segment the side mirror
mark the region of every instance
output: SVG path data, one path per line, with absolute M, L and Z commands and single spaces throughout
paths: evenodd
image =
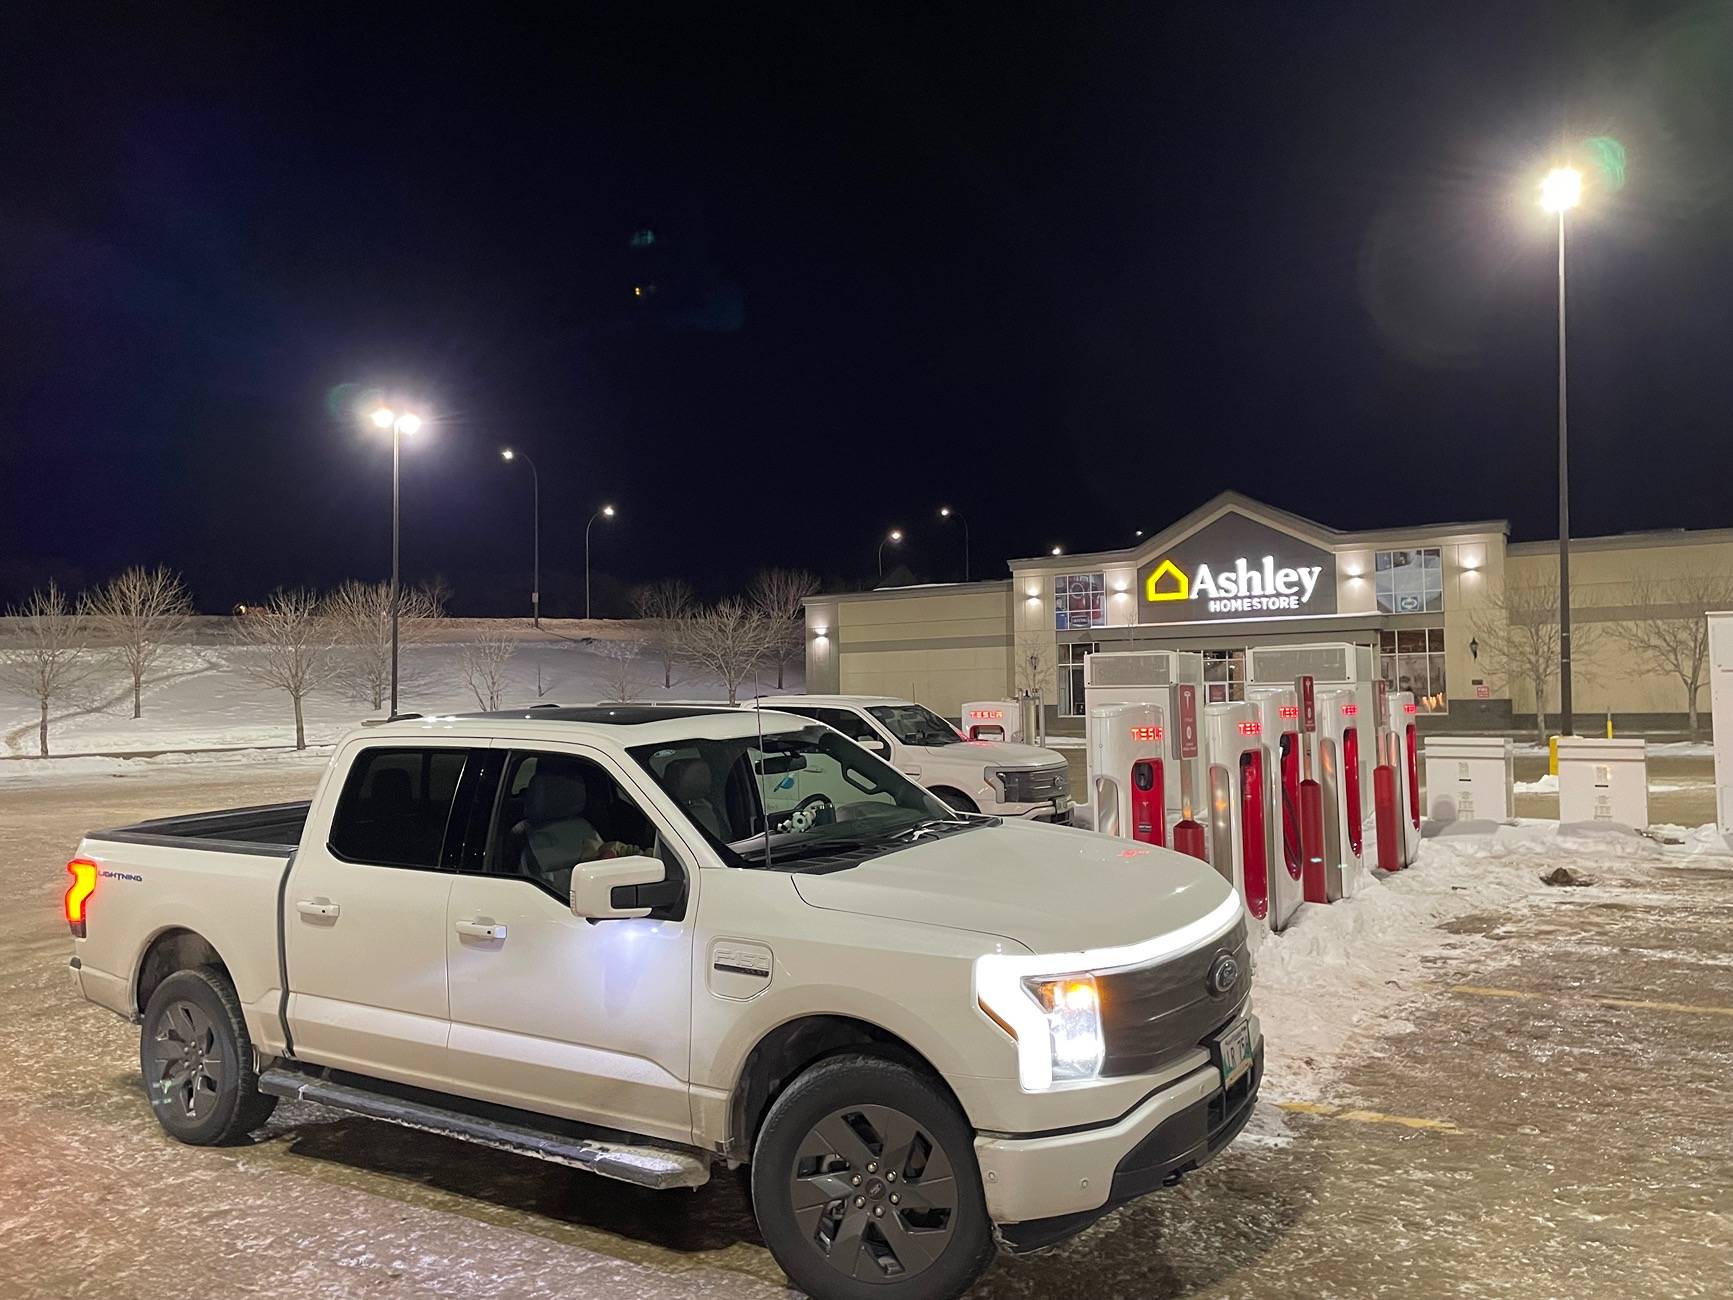
M 889 756 L 889 746 L 881 739 L 877 737 L 866 737 L 857 742 L 863 749 L 882 757 Z
M 640 891 L 649 896 L 666 878 L 666 867 L 660 858 L 644 855 L 580 863 L 572 869 L 570 904 L 573 915 L 590 920 L 642 918 L 663 901 L 653 897 L 640 897 Z

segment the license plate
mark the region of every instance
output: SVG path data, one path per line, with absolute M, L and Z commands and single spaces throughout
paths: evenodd
M 1253 1064 L 1253 1050 L 1249 1022 L 1242 1020 L 1217 1037 L 1216 1041 L 1224 1089 L 1232 1085 Z

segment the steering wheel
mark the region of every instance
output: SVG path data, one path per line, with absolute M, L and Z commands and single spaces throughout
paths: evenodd
M 797 833 L 804 833 L 816 826 L 834 820 L 835 808 L 833 801 L 824 793 L 816 793 L 804 798 L 789 815 L 785 824 L 787 830 Z

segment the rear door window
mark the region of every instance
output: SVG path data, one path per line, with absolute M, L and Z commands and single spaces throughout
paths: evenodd
M 346 862 L 435 870 L 439 865 L 459 786 L 469 754 L 457 748 L 407 749 L 377 748 L 360 751 L 352 764 L 339 799 L 329 839 L 330 852 Z

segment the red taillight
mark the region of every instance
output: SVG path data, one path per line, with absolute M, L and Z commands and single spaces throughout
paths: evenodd
M 73 860 L 67 864 L 67 870 L 73 878 L 65 896 L 64 906 L 66 918 L 74 938 L 86 938 L 86 905 L 95 888 L 98 871 L 97 863 L 86 860 Z

